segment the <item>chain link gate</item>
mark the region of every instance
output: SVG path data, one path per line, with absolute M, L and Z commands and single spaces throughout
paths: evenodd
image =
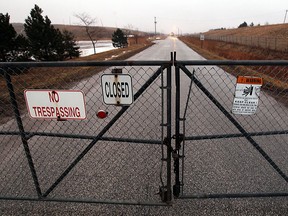
M 172 200 L 171 183 L 171 156 L 169 152 L 171 143 L 171 71 L 172 61 L 108 62 L 14 63 L 0 63 L 1 74 L 0 81 L 2 91 L 1 95 L 0 156 L 0 199 L 9 200 L 51 201 L 141 205 L 164 205 Z M 23 94 L 26 89 L 50 89 L 52 93 L 62 90 L 80 90 L 84 93 L 87 116 L 85 120 L 68 120 L 64 118 L 52 119 L 38 119 L 28 117 Z M 125 106 L 106 105 L 103 101 L 100 82 L 102 74 L 110 74 L 114 71 L 121 71 L 125 74 L 129 74 L 132 78 L 134 101 L 132 105 Z M 99 120 L 96 115 L 98 110 L 104 111 L 107 117 Z M 45 116 L 50 112 L 45 108 L 34 111 Z
M 0 101 L 1 105 L 0 146 L 1 150 L 0 199 L 11 200 L 51 201 L 141 205 L 162 205 L 171 204 L 173 197 L 182 199 L 211 198 L 265 197 L 288 196 L 287 175 L 287 136 L 288 132 L 287 89 L 288 61 L 176 61 L 176 52 L 170 61 L 130 61 L 38 63 L 0 63 L 1 72 L 0 83 L 2 91 Z M 46 120 L 32 119 L 28 116 L 23 95 L 24 89 L 79 90 L 85 93 L 87 120 Z M 258 110 L 255 115 L 235 115 L 230 113 L 234 97 L 236 77 L 240 76 L 255 76 L 264 78 Z M 103 101 L 100 82 L 102 74 L 110 74 L 116 69 L 132 77 L 134 100 L 131 106 L 122 106 L 106 105 Z M 96 118 L 97 110 L 102 110 L 109 115 L 104 119 Z M 175 141 L 175 147 L 170 144 Z M 172 129 L 176 133 L 172 136 Z
M 175 140 L 174 161 L 175 183 L 173 187 L 173 193 L 175 197 L 182 199 L 259 197 L 288 196 L 288 160 L 287 156 L 288 150 L 288 105 L 287 101 L 288 65 L 287 61 L 176 61 L 176 114 L 175 121 L 176 127 L 174 136 Z M 258 108 L 256 113 L 252 115 L 237 115 L 232 113 L 233 99 L 235 95 L 236 76 L 260 77 L 264 79 L 264 84 L 261 88 Z

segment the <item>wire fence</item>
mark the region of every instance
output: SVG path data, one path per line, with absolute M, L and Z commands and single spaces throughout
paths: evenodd
M 286 144 L 288 140 L 288 106 L 287 102 L 288 90 L 288 71 L 287 65 L 278 66 L 266 65 L 238 65 L 239 61 L 234 65 L 225 64 L 217 66 L 216 61 L 208 65 L 198 65 L 194 62 L 181 61 L 176 64 L 185 75 L 180 81 L 181 91 L 179 119 L 180 123 L 180 133 L 184 137 L 179 149 L 180 165 L 179 176 L 181 189 L 180 198 L 209 198 L 238 197 L 277 196 L 282 193 L 287 195 L 288 189 L 288 172 L 287 159 L 288 149 Z M 235 103 L 237 76 L 264 78 L 259 97 L 257 111 L 251 115 L 241 114 L 234 114 L 233 107 Z M 246 109 L 244 103 L 251 104 L 246 97 L 240 107 Z M 281 81 L 284 88 L 277 88 L 276 80 Z M 270 83 L 266 75 L 271 76 L 275 81 Z M 241 94 L 244 98 L 246 94 Z
M 225 36 L 221 36 L 205 35 L 205 40 L 213 40 L 226 42 L 249 46 L 262 48 L 272 50 L 287 52 L 288 50 L 288 38 L 267 37 L 255 36 L 235 36 L 231 35 Z M 200 37 L 200 35 L 194 35 L 194 37 Z
M 179 198 L 267 197 L 278 196 L 288 196 L 288 169 L 287 165 L 288 119 L 288 61 L 177 61 L 171 57 L 173 61 L 131 62 L 77 62 L 55 63 L 0 63 L 0 70 L 0 122 L 0 199 L 75 202 L 142 205 L 166 205 Z M 69 109 L 61 108 L 62 94 L 74 92 L 65 103 L 72 103 L 78 100 L 78 94 L 83 95 L 85 106 L 85 116 Z M 242 99 L 235 102 L 238 76 L 253 80 L 261 79 L 261 87 L 247 84 L 241 95 Z M 41 104 L 31 109 L 29 105 L 31 101 L 26 94 L 39 91 L 32 102 Z M 248 104 L 253 100 L 242 98 L 253 93 L 257 96 L 257 107 Z M 120 104 L 123 99 L 133 92 L 133 104 Z M 115 98 L 115 104 L 109 104 L 104 97 L 111 97 Z M 234 102 L 243 113 L 233 113 Z M 131 84 L 119 74 L 121 70 L 123 75 L 131 77 Z M 108 75 L 112 77 L 112 83 L 102 81 Z M 40 105 L 46 100 L 53 105 Z M 251 115 L 245 114 L 247 108 Z M 240 101 L 246 104 L 242 107 Z
M 1 67 L 2 74 L 0 78 L 1 91 L 0 102 L 1 111 L 0 140 L 0 199 L 53 200 L 105 203 L 140 204 L 140 203 L 155 204 L 160 203 L 159 186 L 166 183 L 166 163 L 161 160 L 165 153 L 162 141 L 166 131 L 160 126 L 164 124 L 163 109 L 163 90 L 161 86 L 168 83 L 163 79 L 164 68 L 159 64 L 129 66 L 125 63 L 105 62 L 110 68 L 97 65 L 92 66 L 87 63 L 56 63 L 50 67 L 48 63 L 44 66 L 40 64 L 22 64 L 23 67 L 13 66 Z M 77 110 L 72 111 L 66 108 L 74 105 L 66 105 L 78 100 L 78 92 L 83 93 L 86 113 L 84 117 L 77 114 Z M 133 97 L 134 102 L 130 105 L 108 105 L 102 95 L 117 97 Z M 103 75 L 116 77 L 121 85 L 113 86 L 115 80 L 107 84 L 103 90 Z M 130 76 L 133 84 L 119 80 L 122 75 Z M 27 93 L 32 93 L 35 95 L 29 99 Z M 99 110 L 106 116 L 97 116 Z M 27 105 L 33 102 L 31 99 L 35 100 L 36 105 Z M 122 74 L 112 74 L 116 71 L 122 71 Z M 131 92 L 127 90 L 128 86 L 132 88 Z M 65 96 L 65 92 L 72 95 Z M 46 100 L 49 105 L 45 105 Z

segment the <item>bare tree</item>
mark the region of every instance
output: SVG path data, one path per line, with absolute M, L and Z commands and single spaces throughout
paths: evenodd
M 132 35 L 133 35 L 133 36 L 135 39 L 135 43 L 138 44 L 139 32 L 138 28 L 133 28 L 135 27 L 131 24 L 129 24 L 123 28 L 125 28 L 125 29 L 126 36 L 127 38 Z
M 133 30 L 134 28 L 132 24 L 127 24 L 129 25 L 124 26 L 126 36 L 127 36 L 133 33 Z
M 85 28 L 86 33 L 90 40 L 93 46 L 94 52 L 94 54 L 96 54 L 96 50 L 97 36 L 98 33 L 95 27 L 95 25 L 97 21 L 97 19 L 90 16 L 89 14 L 85 13 L 77 13 L 79 14 L 75 14 L 74 16 L 79 19 L 84 26 Z

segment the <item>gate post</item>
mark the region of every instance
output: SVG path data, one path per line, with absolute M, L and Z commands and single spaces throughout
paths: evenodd
M 166 168 L 166 185 L 163 184 L 163 181 L 159 192 L 162 201 L 168 203 L 166 204 L 170 204 L 172 201 L 173 196 L 172 195 L 172 172 L 171 174 L 172 166 L 172 155 L 173 151 L 172 144 L 172 67 L 174 64 L 173 58 L 173 54 L 171 51 L 171 60 L 168 65 L 165 66 L 167 73 L 166 81 L 167 83 L 165 87 L 163 85 L 163 81 L 161 87 L 162 89 L 166 89 L 167 92 L 166 97 L 166 123 L 161 123 L 163 124 L 161 125 L 166 127 L 166 137 L 164 138 L 163 143 L 166 147 L 166 157 L 165 159 L 163 154 L 162 156 L 162 160 L 166 162 L 167 167 Z M 164 100 L 164 95 L 162 92 L 162 100 Z M 163 109 L 164 107 L 164 103 L 162 103 Z M 164 114 L 164 109 L 162 111 Z
M 180 193 L 181 184 L 180 181 L 180 167 L 179 169 L 180 163 L 180 158 L 179 151 L 181 147 L 181 143 L 183 139 L 183 138 L 180 133 L 180 120 L 181 122 L 180 115 L 180 69 L 178 65 L 175 65 L 175 80 L 176 90 L 175 109 L 175 135 L 172 137 L 175 138 L 175 148 L 173 151 L 174 167 L 175 179 L 175 183 L 173 186 L 173 194 L 175 197 L 179 197 Z M 176 60 L 176 51 L 174 54 L 174 60 Z
M 171 147 L 172 133 L 171 129 L 172 127 L 172 104 L 171 100 L 172 84 L 172 80 L 171 76 L 172 72 L 171 73 L 172 67 L 171 63 L 170 65 L 167 69 L 167 201 L 168 203 L 172 201 L 172 190 L 171 171 L 171 160 L 172 158 L 171 153 L 172 145 Z M 173 57 L 171 52 L 171 60 L 173 63 Z

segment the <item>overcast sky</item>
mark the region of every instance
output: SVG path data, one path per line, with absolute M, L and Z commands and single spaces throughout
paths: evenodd
M 1 13 L 10 14 L 10 22 L 19 22 L 24 23 L 36 3 L 43 11 L 43 16 L 47 15 L 53 24 L 70 24 L 74 25 L 80 23 L 73 14 L 86 13 L 98 20 L 96 25 L 123 28 L 129 25 L 141 31 L 154 31 L 154 17 L 156 17 L 157 23 L 157 31 L 163 33 L 168 33 L 172 32 L 177 33 L 195 33 L 208 31 L 208 30 L 222 27 L 227 28 L 233 28 L 238 26 L 245 21 L 249 24 L 253 22 L 255 25 L 259 24 L 263 25 L 267 23 L 272 24 L 283 23 L 286 10 L 288 10 L 288 0 L 225 0 L 155 0 L 95 0 L 0 0 Z M 288 23 L 288 16 L 285 22 Z

